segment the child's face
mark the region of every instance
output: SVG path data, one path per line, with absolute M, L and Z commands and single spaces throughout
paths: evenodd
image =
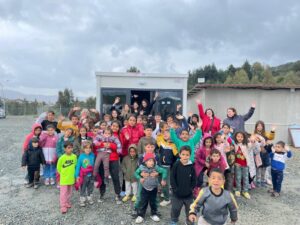
M 148 128 L 144 130 L 145 136 L 147 137 L 151 137 L 152 135 L 152 129 L 150 128 Z
M 154 159 L 150 159 L 146 161 L 145 164 L 148 168 L 152 168 L 154 165 L 155 164 Z
M 137 117 L 137 124 L 142 124 L 143 122 L 141 117 Z
M 236 139 L 238 143 L 242 143 L 244 139 L 244 136 L 240 133 L 239 132 L 236 136 Z
M 219 189 L 223 186 L 225 182 L 224 178 L 222 174 L 216 172 L 212 172 L 210 175 L 209 180 L 209 182 L 213 189 Z
M 37 148 L 39 144 L 38 142 L 32 142 L 32 146 L 35 148 Z
M 47 116 L 47 120 L 50 121 L 54 121 L 54 117 L 55 118 L 53 113 L 48 113 Z
M 85 128 L 81 128 L 80 131 L 81 138 L 82 137 L 86 136 L 86 132 L 87 133 Z
M 73 125 L 77 125 L 79 121 L 78 117 L 73 117 L 72 116 L 71 121 Z
M 93 133 L 96 134 L 98 133 L 100 129 L 98 127 L 93 129 Z
M 112 131 L 114 132 L 118 132 L 119 130 L 119 125 L 117 123 L 113 123 L 111 126 Z
M 274 147 L 276 153 L 277 152 L 284 152 L 284 147 L 281 145 L 277 144 L 276 143 Z
M 170 124 L 173 122 L 173 118 L 172 117 L 168 117 L 167 119 L 167 123 Z
M 136 124 L 136 118 L 134 117 L 130 117 L 128 121 L 128 125 L 131 126 L 135 126 Z
M 148 153 L 154 153 L 155 147 L 155 146 L 151 144 L 146 144 L 148 145 L 144 146 L 145 152 Z
M 185 150 L 182 150 L 179 155 L 180 157 L 181 162 L 184 164 L 188 163 L 188 162 L 190 158 L 190 152 Z
M 251 143 L 255 143 L 256 141 L 256 136 L 252 135 L 251 136 L 249 139 L 249 140 Z
M 155 119 L 156 123 L 159 123 L 161 120 L 161 116 L 159 115 L 155 115 Z
M 91 150 L 91 146 L 90 145 L 86 145 L 84 148 L 85 155 L 86 153 L 87 155 L 90 154 Z
M 163 132 L 169 128 L 168 124 L 164 124 L 162 128 L 161 129 L 162 133 Z
M 50 136 L 54 135 L 55 131 L 52 127 L 51 127 L 47 129 L 48 133 Z
M 111 116 L 112 114 L 112 118 L 117 118 L 118 116 L 118 115 L 117 111 L 113 110 L 115 111 L 112 111 Z
M 100 125 L 100 129 L 103 130 L 105 130 L 107 124 L 105 123 L 101 123 Z
M 164 140 L 168 141 L 169 139 L 170 141 L 170 133 L 167 129 L 165 132 L 164 130 L 163 136 Z
M 40 127 L 36 128 L 34 131 L 34 135 L 37 136 L 41 134 L 42 130 Z
M 228 126 L 224 126 L 222 129 L 224 134 L 226 134 L 226 135 L 230 133 L 230 130 Z
M 111 136 L 111 131 L 107 130 L 105 130 L 103 135 L 106 139 L 107 138 Z
M 142 123 L 144 126 L 147 125 L 148 122 L 147 119 L 142 119 Z
M 218 144 L 221 144 L 222 142 L 222 136 L 221 135 L 217 135 L 215 140 L 216 140 L 217 145 Z
M 181 132 L 180 136 L 181 140 L 185 142 L 189 140 L 189 133 L 188 132 L 184 130 L 184 131 Z
M 260 123 L 258 124 L 256 129 L 258 130 L 256 131 L 262 131 L 263 129 L 262 123 L 261 125 Z
M 70 137 L 72 134 L 72 130 L 68 129 L 65 131 L 65 135 L 64 136 L 66 137 Z
M 124 126 L 127 126 L 128 124 L 128 120 L 124 120 L 123 122 Z
M 211 157 L 212 161 L 215 163 L 219 162 L 221 156 L 219 155 L 221 154 L 212 154 Z
M 130 156 L 133 158 L 136 156 L 136 150 L 133 148 L 132 147 L 129 151 Z
M 69 155 L 71 154 L 73 150 L 73 146 L 69 145 L 65 148 L 65 152 L 68 156 Z
M 105 117 L 104 115 L 104 120 L 105 122 L 109 122 L 110 120 L 110 116 L 106 115 Z
M 209 138 L 206 139 L 204 144 L 206 148 L 210 148 L 212 145 L 212 140 Z
M 198 122 L 196 117 L 192 117 L 192 122 L 197 123 Z

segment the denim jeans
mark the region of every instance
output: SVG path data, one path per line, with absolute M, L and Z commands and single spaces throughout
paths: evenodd
M 278 193 L 280 193 L 281 189 L 281 187 L 283 179 L 283 171 L 282 171 L 271 169 L 271 173 L 273 186 L 273 190 Z
M 240 191 L 242 190 L 244 192 L 248 192 L 249 178 L 249 167 L 243 167 L 235 165 L 235 175 L 236 187 L 236 191 Z M 243 180 L 243 189 L 241 186 Z
M 44 178 L 51 178 L 55 179 L 56 177 L 56 165 L 54 164 L 45 164 L 44 167 L 44 175 L 43 173 Z

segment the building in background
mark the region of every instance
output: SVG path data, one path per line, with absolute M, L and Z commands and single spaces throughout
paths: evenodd
M 141 73 L 133 73 L 103 72 L 96 72 L 97 86 L 97 97 L 96 108 L 102 113 L 109 113 L 110 108 L 116 97 L 121 97 L 121 104 L 126 104 L 124 103 L 132 104 L 133 100 L 132 95 L 139 95 L 139 101 L 146 98 L 150 103 L 153 99 L 156 91 L 159 91 L 159 97 L 154 106 L 154 110 L 160 112 L 164 118 L 165 116 L 171 113 L 176 113 L 176 104 L 182 104 L 182 110 L 184 115 L 186 114 L 187 102 L 187 84 L 188 74 L 163 74 Z
M 246 122 L 245 127 L 249 134 L 253 132 L 255 123 L 258 119 L 264 121 L 266 125 L 266 130 L 270 130 L 272 125 L 277 126 L 276 136 L 275 140 L 281 140 L 291 142 L 289 135 L 288 128 L 295 124 L 300 124 L 300 86 L 292 85 L 288 85 L 284 86 L 280 85 L 271 85 L 239 84 L 235 85 L 229 84 L 197 84 L 193 89 L 189 91 L 188 95 L 187 112 L 198 112 L 196 103 L 196 99 L 201 99 L 201 100 L 205 108 L 212 108 L 217 116 L 223 120 L 226 116 L 226 110 L 228 107 L 232 107 L 236 108 L 238 114 L 245 114 L 249 109 L 252 102 L 256 102 L 256 109 L 254 115 Z

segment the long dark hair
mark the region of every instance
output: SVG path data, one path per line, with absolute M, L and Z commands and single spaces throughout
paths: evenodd
M 205 114 L 207 114 L 207 112 L 209 109 L 212 113 L 212 117 L 216 116 L 215 115 L 214 111 L 212 110 L 214 109 L 208 108 L 205 110 Z
M 243 139 L 242 143 L 243 145 L 247 145 L 248 141 L 247 138 L 248 140 L 247 134 L 245 132 L 239 131 L 235 133 L 233 138 L 234 138 L 235 143 L 239 143 L 238 142 L 236 138 L 238 134 L 242 134 L 244 139 Z
M 266 138 L 265 135 L 265 123 L 263 121 L 259 120 L 258 120 L 255 125 L 254 134 L 258 134 L 264 137 L 265 138 Z M 257 129 L 258 125 L 261 125 L 262 126 L 262 130 L 260 133 Z

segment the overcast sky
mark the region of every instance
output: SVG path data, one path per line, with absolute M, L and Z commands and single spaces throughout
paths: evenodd
M 133 65 L 138 67 L 142 72 L 183 73 L 214 62 L 218 68 L 226 68 L 230 63 L 239 66 L 247 59 L 251 62 L 259 61 L 273 66 L 300 59 L 300 0 L 273 0 L 267 1 L 255 0 L 186 0 L 182 1 L 168 0 L 109 0 L 105 1 L 73 0 L 66 1 L 28 0 L 0 0 L 0 81 L 6 88 L 20 91 L 26 93 L 40 93 L 44 95 L 53 95 L 65 87 L 72 88 L 77 96 L 85 96 L 96 95 L 95 71 L 124 71 Z

